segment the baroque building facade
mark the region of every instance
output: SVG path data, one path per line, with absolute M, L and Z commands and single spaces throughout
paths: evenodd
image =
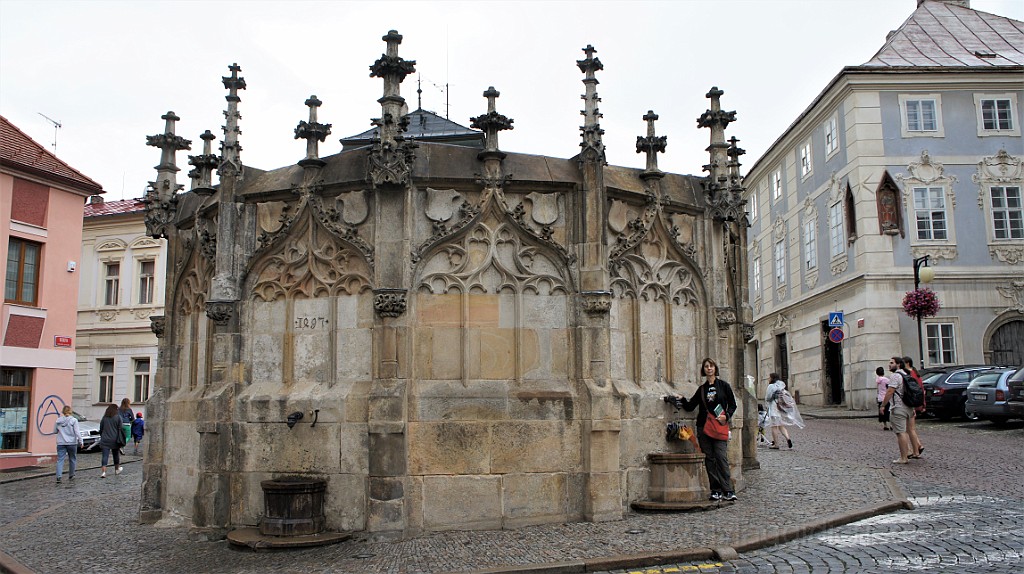
M 486 89 L 486 111 L 472 120 L 470 134 L 445 125 L 459 140 L 408 137 L 411 122 L 437 122 L 437 117 L 409 114 L 399 86 L 416 65 L 397 54 L 402 37 L 393 30 L 383 37 L 387 51 L 369 69 L 384 84 L 380 114 L 369 133 L 344 139 L 345 150 L 321 158 L 319 148 L 332 126 L 318 121 L 319 98 L 311 96 L 294 136 L 306 140 L 306 156 L 293 165 L 265 171 L 241 163 L 239 92 L 247 87 L 237 64 L 223 80 L 228 101 L 221 154 L 214 154 L 209 130 L 201 154 L 190 156 L 192 189 L 180 192 L 175 155 L 191 143 L 174 132 L 177 115 L 167 112 L 164 132 L 147 138 L 163 155 L 146 197 L 148 233 L 168 240 L 166 314 L 152 319 L 159 342 L 159 364 L 150 401 L 141 515 L 145 522 L 186 519 L 195 530 L 219 534 L 230 528 L 257 524 L 264 508 L 260 481 L 293 475 L 326 479 L 327 528 L 404 535 L 447 529 L 496 529 L 551 522 L 616 520 L 647 493 L 646 453 L 666 450 L 664 393 L 694 393 L 703 356 L 714 357 L 742 401 L 730 447 L 738 489 L 743 487 L 743 469 L 756 466 L 753 436 L 756 411 L 744 389 L 744 344 L 752 332 L 743 248 L 746 236 L 738 162 L 741 151 L 723 135 L 736 113 L 722 111 L 717 87 L 697 124 L 712 131 L 707 177 L 664 173 L 656 163 L 668 139 L 655 133 L 656 114 L 648 111 L 636 151 L 647 156 L 644 170 L 606 165 L 596 86 L 601 63 L 590 45 L 577 63 L 584 76 L 584 122 L 579 155 L 566 159 L 502 151 L 497 136 L 514 122 L 497 111 L 498 90 Z
M 98 422 L 107 405 L 129 397 L 135 411 L 146 414 L 146 404 L 152 391 L 153 378 L 157 364 L 157 339 L 151 328 L 150 316 L 165 314 L 163 306 L 166 252 L 166 241 L 148 236 L 145 224 L 145 206 L 140 200 L 132 199 L 104 202 L 100 196 L 92 196 L 84 209 L 79 289 L 74 399 L 78 412 Z
M 968 3 L 924 0 L 868 63 L 844 68 L 755 164 L 745 179 L 751 228 L 748 252 L 756 337 L 751 351 L 762 390 L 769 371 L 781 372 L 805 403 L 866 409 L 876 406 L 874 371 L 894 354 L 909 355 L 923 367 L 972 363 L 1019 365 L 1024 363 L 1024 147 L 1021 135 L 1021 102 L 1024 98 L 1024 23 L 970 9 Z M 901 303 L 924 265 L 934 269 L 935 279 L 929 286 L 938 296 L 942 307 L 935 316 L 918 318 L 905 313 Z M 830 341 L 829 313 L 844 311 L 843 340 Z

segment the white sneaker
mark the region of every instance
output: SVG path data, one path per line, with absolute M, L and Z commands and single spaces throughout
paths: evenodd
M 100 476 L 100 478 L 106 478 L 106 471 L 103 471 Z
M 119 466 L 115 468 L 115 474 L 118 475 L 122 473 L 123 469 L 124 468 Z

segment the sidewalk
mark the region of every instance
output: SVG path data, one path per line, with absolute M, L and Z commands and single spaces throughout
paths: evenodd
M 798 405 L 799 412 L 804 418 L 821 419 L 846 419 L 875 418 L 879 415 L 876 410 L 853 410 L 841 405 L 821 406 Z
M 826 529 L 907 507 L 906 496 L 888 468 L 871 468 L 864 464 L 841 463 L 814 455 L 811 449 L 757 450 L 761 469 L 745 471 L 747 483 L 738 502 L 700 513 L 629 513 L 623 520 L 598 523 L 560 523 L 496 531 L 459 531 L 432 533 L 408 540 L 380 541 L 357 532 L 352 540 L 336 545 L 293 551 L 256 552 L 232 549 L 227 543 L 190 540 L 187 529 L 174 524 L 138 526 L 137 518 L 142 469 L 137 457 L 125 457 L 125 473 L 115 480 L 100 480 L 96 471 L 84 473 L 73 488 L 55 488 L 49 469 L 36 469 L 19 476 L 0 474 L 0 539 L 0 572 L 74 574 L 128 570 L 140 574 L 169 571 L 234 573 L 303 572 L 418 574 L 503 574 L 517 572 L 544 574 L 612 571 L 628 573 L 661 564 L 728 559 L 746 552 L 803 537 Z M 66 538 L 67 516 L 74 516 L 76 550 L 65 558 L 55 559 L 52 550 Z M 808 418 L 849 415 L 865 417 L 856 411 L 802 408 Z M 98 455 L 87 455 L 80 471 L 99 463 Z M 132 541 L 112 553 L 111 540 Z
M 56 465 L 55 462 L 48 465 L 27 467 L 5 471 L 0 471 L 0 485 L 29 479 L 46 478 L 55 479 Z M 77 472 L 101 468 L 101 454 L 97 452 L 80 452 L 77 457 Z M 130 454 L 120 456 L 122 466 L 141 461 L 143 457 Z M 69 464 L 65 461 L 63 477 L 65 481 L 69 475 Z M 109 462 L 108 469 L 113 467 L 112 456 Z M 125 453 L 131 453 L 133 449 L 129 447 Z

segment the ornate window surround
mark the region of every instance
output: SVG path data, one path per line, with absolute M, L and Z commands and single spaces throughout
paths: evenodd
M 943 164 L 932 160 L 927 149 L 921 151 L 920 161 L 910 162 L 907 169 L 910 175 L 901 173 L 896 175 L 896 180 L 903 185 L 903 204 L 907 211 L 906 221 L 911 245 L 911 251 L 914 258 L 927 255 L 935 259 L 955 260 L 958 254 L 955 223 L 956 197 L 954 186 L 959 181 L 955 175 L 945 175 Z M 946 212 L 947 238 L 943 240 L 923 240 L 918 238 L 917 219 L 914 210 L 913 187 L 943 187 L 946 200 Z
M 993 217 L 991 202 L 990 188 L 994 186 L 1015 186 L 1024 189 L 1024 159 L 1010 155 L 1001 148 L 996 155 L 983 158 L 977 165 L 977 171 L 971 178 L 978 186 L 978 207 L 984 215 L 989 254 L 1000 261 L 1014 265 L 1024 262 L 1024 240 L 1016 239 L 997 240 L 994 236 Z
M 819 224 L 818 212 L 815 202 L 807 197 L 803 213 L 803 219 L 801 223 L 801 250 L 803 254 L 801 267 L 804 274 L 804 285 L 810 289 L 816 288 L 818 278 L 818 246 Z

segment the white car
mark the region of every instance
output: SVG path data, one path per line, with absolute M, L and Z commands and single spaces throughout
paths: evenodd
M 83 443 L 83 448 L 79 451 L 93 448 L 100 439 L 100 423 L 89 420 L 81 414 L 73 411 L 71 415 L 78 420 L 79 426 L 79 433 Z

